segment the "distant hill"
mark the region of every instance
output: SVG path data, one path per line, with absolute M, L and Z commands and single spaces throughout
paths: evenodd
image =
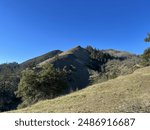
M 55 50 L 50 52 L 49 52 L 45 54 L 34 58 L 26 61 L 20 64 L 21 67 L 23 68 L 36 66 L 38 64 L 44 61 L 57 55 L 63 52 L 59 50 Z
M 124 51 L 121 51 L 110 49 L 106 50 L 102 50 L 102 52 L 107 53 L 108 53 L 113 56 L 115 57 L 122 58 L 122 59 L 125 58 L 130 58 L 136 56 L 135 54 L 132 54 L 128 52 Z
M 84 112 L 82 113 L 89 112 L 150 112 L 150 85 L 149 87 L 150 81 L 150 67 L 146 67 L 141 69 L 136 70 L 133 74 L 130 74 L 125 76 L 121 76 L 115 79 L 110 80 L 106 82 L 95 84 L 84 89 L 65 96 L 60 97 L 52 100 L 48 100 L 42 101 L 30 107 L 24 108 L 26 109 L 22 109 L 15 111 L 11 111 L 14 112 L 47 112 L 66 112 L 64 113 L 73 112 Z

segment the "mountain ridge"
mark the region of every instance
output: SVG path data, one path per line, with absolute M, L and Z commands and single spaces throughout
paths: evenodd
M 59 50 L 54 50 L 52 51 L 51 51 L 42 55 L 38 56 L 23 62 L 20 64 L 23 68 L 25 68 L 31 65 L 31 66 L 35 66 L 41 62 L 42 62 L 57 55 L 63 52 Z
M 0 111 L 3 111 L 11 109 L 15 109 L 17 105 L 13 106 L 14 102 L 20 103 L 20 99 L 16 99 L 15 92 L 17 90 L 21 77 L 21 72 L 24 70 L 28 70 L 35 71 L 35 73 L 41 70 L 44 64 L 45 66 L 48 62 L 48 64 L 52 64 L 54 68 L 64 71 L 67 75 L 65 82 L 66 82 L 68 87 L 64 90 L 63 89 L 64 94 L 69 94 L 76 91 L 86 88 L 92 85 L 97 84 L 108 81 L 108 80 L 113 79 L 122 75 L 127 75 L 132 73 L 137 69 L 141 67 L 139 64 L 141 63 L 141 59 L 139 56 L 125 52 L 109 49 L 111 50 L 102 50 L 96 49 L 90 46 L 84 48 L 80 46 L 77 46 L 73 48 L 63 52 L 59 50 L 55 50 L 47 53 L 43 55 L 33 58 L 24 62 L 20 64 L 15 63 L 11 64 L 5 64 L 1 65 L 0 76 L 0 88 L 1 86 L 3 90 L 0 94 L 3 95 L 6 90 L 8 94 L 13 96 L 8 97 L 7 100 L 8 101 L 6 104 L 6 97 L 1 95 L 0 107 Z M 4 81 L 8 83 L 4 85 Z

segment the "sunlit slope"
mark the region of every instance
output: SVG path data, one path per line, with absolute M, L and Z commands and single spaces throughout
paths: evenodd
M 150 112 L 150 67 L 146 67 L 135 71 L 133 74 L 128 75 L 119 77 L 115 79 L 102 83 L 93 85 L 88 87 L 83 90 L 76 92 L 66 96 L 61 97 L 51 100 L 42 101 L 30 107 L 24 108 L 26 109 L 22 109 L 12 112 L 66 112 Z

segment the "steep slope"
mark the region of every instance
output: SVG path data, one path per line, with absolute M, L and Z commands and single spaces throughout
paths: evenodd
M 73 58 L 70 60 L 74 60 L 73 57 L 74 57 L 79 60 L 76 62 L 81 62 L 79 63 L 84 64 L 89 60 L 89 56 L 87 51 L 85 51 L 87 50 L 81 47 L 82 46 L 78 46 L 74 48 L 73 48 L 58 55 L 58 57 L 53 57 L 46 60 L 40 63 L 39 65 L 42 65 L 48 62 L 52 62 L 52 63 L 56 61 L 57 60 L 61 60 L 61 59 L 65 60 L 63 59 L 70 57 L 68 56 L 73 56 L 69 58 Z
M 87 86 L 89 82 L 89 74 L 87 64 L 88 64 L 90 59 L 87 50 L 79 46 L 76 47 L 72 49 L 62 53 L 58 55 L 57 56 L 57 57 L 50 58 L 45 61 L 40 63 L 39 66 L 41 66 L 49 62 L 50 63 L 54 65 L 57 68 L 65 69 L 67 72 L 71 72 L 70 73 L 68 77 L 68 81 L 69 89 L 67 91 L 69 92 L 74 91 L 78 89 L 81 89 Z
M 40 63 L 44 61 L 57 55 L 63 52 L 59 50 L 55 50 L 50 52 L 49 52 L 45 54 L 34 58 L 26 61 L 20 64 L 21 67 L 25 68 L 31 66 L 35 66 Z
M 102 83 L 93 85 L 85 89 L 71 94 L 66 96 L 61 97 L 51 100 L 42 101 L 30 107 L 12 112 L 150 112 L 150 81 L 150 67 L 146 67 L 146 68 L 139 69 L 137 70 L 132 74 L 124 76 L 121 76 L 115 79 Z
M 97 59 L 98 61 L 92 59 L 90 52 L 85 48 L 80 47 L 82 46 L 77 46 L 77 47 L 59 54 L 59 55 L 56 56 L 48 59 L 38 64 L 41 66 L 49 62 L 49 63 L 53 64 L 56 68 L 59 68 L 64 69 L 70 72 L 71 72 L 68 79 L 69 89 L 66 91 L 70 92 L 74 91 L 78 89 L 81 89 L 85 87 L 90 84 L 103 82 L 109 79 L 115 78 L 121 75 L 125 75 L 131 73 L 138 68 L 138 63 L 140 63 L 140 57 L 137 56 L 133 54 L 131 54 L 127 52 L 120 51 L 109 49 L 111 50 L 101 50 L 99 54 L 105 53 L 110 54 L 111 57 L 112 55 L 112 59 L 110 59 L 106 62 L 102 62 L 108 60 L 104 57 L 100 59 Z M 95 51 L 91 46 L 90 49 L 91 50 Z M 96 56 L 96 52 L 92 54 Z

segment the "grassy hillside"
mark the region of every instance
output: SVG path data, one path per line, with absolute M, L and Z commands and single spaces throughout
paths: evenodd
M 86 49 L 83 48 L 79 46 L 76 47 L 71 49 L 60 54 L 55 57 L 50 58 L 40 63 L 39 66 L 41 66 L 47 63 L 51 63 L 52 64 L 57 68 L 65 69 L 65 70 L 71 74 L 68 75 L 67 82 L 69 87 L 67 91 L 67 93 L 69 93 L 78 89 L 81 89 L 85 87 L 89 84 L 89 75 L 88 68 L 86 64 L 89 63 L 89 55 Z M 82 77 L 79 77 L 80 76 Z
M 30 107 L 23 109 L 22 109 L 15 111 L 11 111 L 14 112 L 150 112 L 150 67 L 146 67 L 146 68 L 139 69 L 137 70 L 132 74 L 124 76 L 121 76 L 115 79 L 110 80 L 106 82 L 101 83 L 90 86 L 89 87 L 66 96 L 61 97 L 51 100 L 42 101 Z
M 77 63 L 78 62 L 82 64 L 85 64 L 89 59 L 89 55 L 87 51 L 85 51 L 87 50 L 79 46 L 76 47 L 71 49 L 67 51 L 63 52 L 58 55 L 58 57 L 52 57 L 40 63 L 39 65 L 42 65 L 48 62 L 51 62 L 52 63 L 58 60 L 63 60 L 68 58 L 68 56 L 75 56 L 70 58 L 72 59 L 69 60 L 74 60 L 75 57 L 77 59 Z M 65 62 L 67 62 L 66 60 Z

